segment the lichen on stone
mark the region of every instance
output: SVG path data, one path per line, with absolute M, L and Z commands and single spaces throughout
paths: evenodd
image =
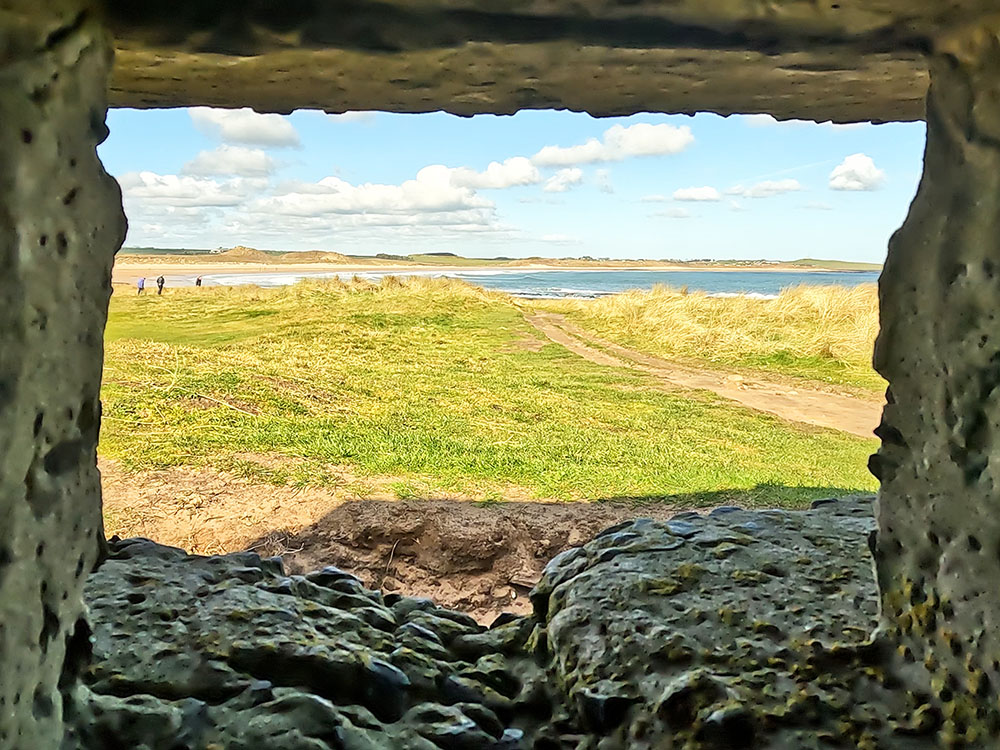
M 366 590 L 355 577 L 333 567 L 305 576 L 285 576 L 279 561 L 246 553 L 205 559 L 139 539 L 112 542 L 110 558 L 87 584 L 95 648 L 67 746 L 97 750 L 109 735 L 131 748 L 316 748 L 476 748 L 605 750 L 609 748 L 724 748 L 929 747 L 938 716 L 895 689 L 885 648 L 867 637 L 877 622 L 877 602 L 867 538 L 874 528 L 871 498 L 855 498 L 800 512 L 732 510 L 660 523 L 642 519 L 620 525 L 552 560 L 532 594 L 533 615 L 501 618 L 490 628 L 424 600 Z M 730 555 L 714 554 L 722 545 L 736 548 Z

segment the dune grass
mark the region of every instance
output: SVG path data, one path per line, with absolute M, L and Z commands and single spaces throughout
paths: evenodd
M 478 267 L 499 265 L 504 263 L 504 261 L 495 259 L 484 258 L 464 257 L 456 255 L 446 254 L 439 255 L 422 253 L 420 254 L 413 254 L 406 256 L 410 261 L 422 264 L 435 265 L 465 267 Z
M 565 313 L 581 326 L 615 343 L 664 358 L 704 363 L 712 366 L 781 374 L 876 392 L 883 391 L 886 384 L 871 367 L 872 349 L 879 325 L 876 286 L 802 286 L 786 289 L 775 299 L 757 299 L 743 296 L 721 298 L 659 286 L 649 291 L 634 291 L 594 300 L 566 300 L 539 302 L 540 306 Z
M 458 282 L 417 278 L 403 283 L 391 278 L 376 286 L 369 283 L 307 282 L 281 289 L 237 288 L 168 289 L 163 297 L 114 294 L 107 334 L 102 454 L 135 471 L 168 466 L 211 466 L 274 482 L 321 485 L 339 481 L 339 466 L 361 477 L 390 477 L 399 497 L 448 492 L 485 501 L 512 496 L 563 499 L 670 498 L 694 505 L 724 502 L 793 506 L 839 491 L 869 491 L 876 485 L 864 467 L 875 441 L 793 424 L 743 409 L 703 392 L 665 392 L 645 374 L 598 366 L 537 338 L 512 299 Z

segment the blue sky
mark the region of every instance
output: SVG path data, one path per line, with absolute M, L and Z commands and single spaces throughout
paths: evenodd
M 568 112 L 526 111 L 509 117 L 355 113 L 339 116 L 301 110 L 288 116 L 199 108 L 167 110 L 114 110 L 109 113 L 110 138 L 99 149 L 108 171 L 121 181 L 130 228 L 127 246 L 210 248 L 241 245 L 278 250 L 326 250 L 353 254 L 447 252 L 479 257 L 582 256 L 621 258 L 827 258 L 882 262 L 889 236 L 902 222 L 919 180 L 925 130 L 923 124 L 836 126 L 797 122 L 779 123 L 766 116 L 741 117 L 641 115 L 600 119 Z

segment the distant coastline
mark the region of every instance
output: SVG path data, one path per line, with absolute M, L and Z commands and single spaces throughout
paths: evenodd
M 148 248 L 124 248 L 117 257 L 113 277 L 114 282 L 127 283 L 152 274 L 221 274 L 237 272 L 241 274 L 272 274 L 277 272 L 390 273 L 436 270 L 446 272 L 503 269 L 526 271 L 560 270 L 567 271 L 662 270 L 666 271 L 773 272 L 881 271 L 881 265 L 839 261 L 808 259 L 781 262 L 761 260 L 719 261 L 700 261 L 613 260 L 586 258 L 562 258 L 492 259 L 466 258 L 448 253 L 401 256 L 353 256 L 317 251 L 282 253 L 238 246 L 218 253 Z

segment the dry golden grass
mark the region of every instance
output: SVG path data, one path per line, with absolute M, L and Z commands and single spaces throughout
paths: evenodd
M 885 386 L 871 366 L 872 350 L 879 322 L 876 286 L 863 285 L 851 288 L 832 286 L 800 286 L 786 289 L 775 299 L 757 299 L 743 296 L 722 298 L 659 286 L 649 291 L 634 291 L 594 300 L 562 301 L 553 305 L 590 329 L 618 343 L 664 357 L 705 360 L 721 366 L 776 371 L 790 375 L 876 390 Z

